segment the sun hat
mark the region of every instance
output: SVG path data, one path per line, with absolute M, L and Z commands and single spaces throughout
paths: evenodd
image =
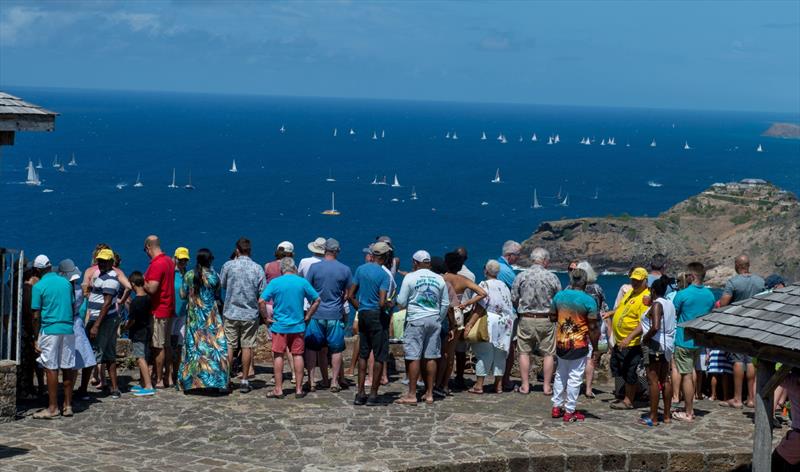
M 383 242 L 377 242 L 371 245 L 371 253 L 374 255 L 381 256 L 387 254 L 391 252 L 391 248 L 387 243 Z
M 326 252 L 336 252 L 340 251 L 340 244 L 337 240 L 333 238 L 330 238 L 325 241 L 324 248 Z
M 184 247 L 178 247 L 175 251 L 173 256 L 177 259 L 190 259 L 190 254 L 188 249 Z
M 284 241 L 280 243 L 279 243 L 277 247 L 277 250 L 283 249 L 284 252 L 289 253 L 294 253 L 294 244 L 288 241 Z
M 110 249 L 103 249 L 98 252 L 98 253 L 96 257 L 97 260 L 113 260 L 114 258 L 114 254 L 112 250 Z
M 786 283 L 782 276 L 778 274 L 772 274 L 765 279 L 765 288 L 769 289 L 773 289 L 778 285 L 786 285 Z
M 310 251 L 315 254 L 320 255 L 324 254 L 325 250 L 325 243 L 326 239 L 322 237 L 317 237 L 314 241 L 310 242 L 307 246 Z
M 431 257 L 429 253 L 427 251 L 423 250 L 418 250 L 413 254 L 412 259 L 415 261 L 420 263 L 431 262 Z
M 376 242 L 382 242 L 387 243 L 389 246 L 393 247 L 393 243 L 391 237 L 385 235 L 383 236 L 379 236 L 376 240 Z
M 630 276 L 631 279 L 640 281 L 642 280 L 646 280 L 648 276 L 648 274 L 647 270 L 641 267 L 636 267 L 632 272 Z
M 80 278 L 80 271 L 79 270 L 71 259 L 63 259 L 58 265 L 58 274 L 71 282 L 79 278 Z
M 51 266 L 51 263 L 49 259 L 46 255 L 41 254 L 41 255 L 36 256 L 36 257 L 33 262 L 33 267 L 38 269 L 42 269 L 47 268 Z

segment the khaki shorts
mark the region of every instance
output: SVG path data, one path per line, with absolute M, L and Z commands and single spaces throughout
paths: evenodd
M 689 349 L 677 346 L 676 345 L 673 357 L 675 366 L 680 374 L 689 374 L 693 372 L 698 358 L 699 358 L 699 348 Z
M 257 333 L 259 325 L 259 321 L 257 318 L 252 320 L 233 320 L 224 318 L 224 330 L 227 343 L 229 348 L 233 349 L 242 348 L 255 348 L 257 345 Z
M 520 353 L 529 354 L 534 354 L 542 356 L 550 356 L 555 355 L 555 329 L 556 324 L 552 322 L 547 318 L 532 318 L 520 317 L 517 329 L 517 347 Z
M 155 348 L 160 349 L 170 345 L 170 338 L 172 333 L 173 317 L 168 318 L 153 318 L 153 326 L 152 347 Z

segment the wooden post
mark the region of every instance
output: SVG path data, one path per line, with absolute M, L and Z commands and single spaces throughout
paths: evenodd
M 772 432 L 773 398 L 774 386 L 768 385 L 775 371 L 775 364 L 766 360 L 758 359 L 756 374 L 756 390 L 757 394 L 754 400 L 755 406 L 755 419 L 752 472 L 770 472 L 771 468 L 772 442 Z

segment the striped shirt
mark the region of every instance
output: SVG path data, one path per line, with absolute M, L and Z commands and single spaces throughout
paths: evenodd
M 87 309 L 91 319 L 96 319 L 99 315 L 104 303 L 104 295 L 112 295 L 112 301 L 105 318 L 113 317 L 117 315 L 117 303 L 121 285 L 114 270 L 99 275 L 93 279 L 87 305 Z

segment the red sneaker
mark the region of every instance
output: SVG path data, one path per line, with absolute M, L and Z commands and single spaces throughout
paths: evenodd
M 558 407 L 553 407 L 551 413 L 551 417 L 554 418 L 560 418 L 564 416 L 564 411 L 562 408 Z
M 576 412 L 570 413 L 568 412 L 563 415 L 563 421 L 566 422 L 572 422 L 583 421 L 585 420 L 585 416 L 581 413 L 578 411 L 574 411 Z

